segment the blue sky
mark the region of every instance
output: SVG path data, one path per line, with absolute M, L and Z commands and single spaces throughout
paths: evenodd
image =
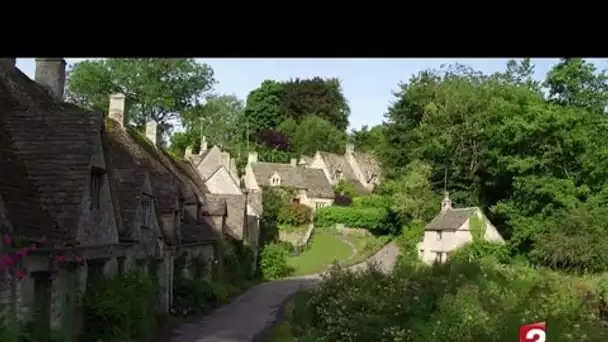
M 215 87 L 215 92 L 233 94 L 244 100 L 249 92 L 259 86 L 264 79 L 285 80 L 292 78 L 335 77 L 341 80 L 345 96 L 348 100 L 351 108 L 350 128 L 358 128 L 365 124 L 374 125 L 381 122 L 391 100 L 393 100 L 392 91 L 397 89 L 399 81 L 406 81 L 414 74 L 421 70 L 429 68 L 439 68 L 441 64 L 461 63 L 487 73 L 504 70 L 507 59 L 478 59 L 198 59 L 213 68 L 218 83 Z M 536 69 L 536 78 L 541 81 L 549 68 L 558 60 L 554 59 L 533 59 Z M 34 59 L 18 59 L 17 66 L 31 78 L 34 74 Z M 600 68 L 608 67 L 607 59 L 592 61 Z M 82 59 L 68 59 L 67 63 L 73 63 Z

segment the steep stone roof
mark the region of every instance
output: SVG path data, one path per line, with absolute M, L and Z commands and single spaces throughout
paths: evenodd
M 199 218 L 194 217 L 191 213 L 186 210 L 185 212 L 184 219 L 182 223 L 181 236 L 182 243 L 190 243 L 213 242 L 218 240 L 218 236 L 213 229 L 214 228 Z
M 203 216 L 225 216 L 227 212 L 226 203 L 225 198 L 220 195 L 214 194 L 206 194 L 206 201 L 202 205 L 201 211 Z
M 63 232 L 53 219 L 42 207 L 40 201 L 40 194 L 38 190 L 27 177 L 27 171 L 24 164 L 18 159 L 15 153 L 13 144 L 8 134 L 4 129 L 1 118 L 7 113 L 0 107 L 0 203 L 0 208 L 4 209 L 4 215 L 0 221 L 0 232 L 8 232 L 7 228 L 11 227 L 14 233 L 21 235 L 29 239 L 36 240 L 46 237 L 51 241 L 57 242 L 65 239 Z M 4 220 L 8 221 L 3 224 Z
M 477 207 L 470 207 L 467 208 L 450 209 L 443 213 L 438 214 L 425 228 L 425 230 L 436 231 L 447 231 L 456 230 L 462 226 L 468 219 L 480 209 Z
M 3 131 L 11 138 L 13 154 L 25 165 L 27 177 L 40 194 L 40 203 L 59 226 L 64 240 L 69 243 L 75 242 L 81 213 L 82 197 L 90 178 L 90 165 L 95 143 L 100 137 L 102 125 L 102 114 L 85 110 L 74 105 L 55 100 L 44 87 L 37 84 L 16 68 L 8 68 L 3 64 L 0 68 L 0 106 Z
M 106 129 L 108 145 L 107 152 L 112 163 L 116 163 L 119 165 L 129 165 L 129 160 L 133 159 L 134 165 L 132 166 L 145 170 L 150 174 L 151 184 L 154 189 L 156 203 L 160 212 L 173 212 L 176 208 L 176 201 L 180 194 L 178 181 L 177 177 L 160 162 L 157 157 L 146 150 L 132 136 L 127 130 L 121 128 L 119 124 L 112 120 L 106 120 Z
M 316 169 L 301 167 L 295 167 L 290 164 L 270 163 L 252 163 L 251 165 L 256 181 L 259 186 L 270 186 L 270 177 L 276 172 L 281 178 L 281 186 L 292 187 L 299 189 L 305 189 L 309 191 L 311 197 L 332 198 L 334 197 L 333 189 L 321 169 Z
M 367 153 L 353 152 L 353 156 L 365 178 L 369 182 L 372 176 L 380 177 L 381 171 L 380 165 L 374 155 Z
M 342 170 L 342 177 L 347 180 L 357 180 L 354 172 L 347 160 L 345 156 L 327 152 L 319 152 L 325 163 L 332 178 L 337 170 Z
M 238 240 L 243 240 L 244 232 L 246 221 L 246 208 L 247 204 L 245 195 L 229 194 L 222 194 L 217 196 L 219 196 L 225 199 L 227 212 L 226 223 L 227 233 L 234 238 Z

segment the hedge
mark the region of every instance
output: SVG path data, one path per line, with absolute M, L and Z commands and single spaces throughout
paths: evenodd
M 387 209 L 381 208 L 359 208 L 347 207 L 331 206 L 321 208 L 316 211 L 314 223 L 316 227 L 329 227 L 339 223 L 343 224 L 348 227 L 357 228 L 362 228 L 379 232 L 383 232 L 387 231 L 387 220 L 390 215 Z
M 371 207 L 376 208 L 389 208 L 391 205 L 391 201 L 390 197 L 374 194 L 366 196 L 362 196 L 353 198 L 352 207 L 361 208 L 367 208 Z
M 297 226 L 303 225 L 311 222 L 312 212 L 311 208 L 303 204 L 288 204 L 281 207 L 278 213 L 277 217 L 277 221 L 282 224 L 286 224 L 290 225 Z

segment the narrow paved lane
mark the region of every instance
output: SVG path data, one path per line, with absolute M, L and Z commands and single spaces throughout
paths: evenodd
M 319 282 L 321 276 L 317 274 L 264 283 L 254 286 L 230 303 L 214 311 L 207 316 L 188 322 L 183 323 L 174 329 L 172 336 L 165 342 L 251 342 L 267 327 L 276 321 L 278 311 L 284 302 L 292 295 L 302 289 L 310 288 Z M 390 243 L 369 259 L 375 261 L 383 271 L 390 271 L 395 265 L 398 253 L 398 249 L 394 243 Z M 368 260 L 360 264 L 352 266 L 351 269 L 359 269 L 367 267 Z

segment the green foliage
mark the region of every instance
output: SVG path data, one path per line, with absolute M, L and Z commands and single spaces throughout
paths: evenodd
M 486 226 L 486 221 L 480 217 L 476 216 L 478 215 L 474 215 L 469 218 L 469 229 L 472 236 L 474 242 L 476 241 L 480 241 L 485 240 L 484 238 L 486 233 L 487 225 Z
M 352 129 L 351 135 L 357 151 L 378 154 L 386 148 L 386 144 L 385 131 L 386 127 L 383 124 L 372 127 L 370 130 L 367 125 L 363 125 L 360 130 Z
M 513 254 L 520 254 L 537 264 L 579 272 L 602 271 L 608 269 L 608 261 L 602 252 L 607 231 L 602 208 L 605 207 L 605 185 L 608 181 L 608 142 L 605 138 L 608 118 L 605 114 L 608 85 L 604 71 L 598 73 L 591 63 L 575 58 L 561 60 L 547 75 L 548 100 L 544 96 L 539 83 L 533 79 L 534 67 L 529 60 L 509 61 L 506 72 L 488 75 L 459 65 L 452 65 L 440 70 L 425 70 L 403 84 L 388 112 L 385 128 L 386 148 L 380 152 L 387 181 L 378 189 L 378 193 L 394 196 L 393 209 L 398 213 L 403 224 L 414 217 L 427 221 L 438 212 L 439 198 L 431 193 L 441 193 L 446 185 L 456 206 L 480 206 L 506 239 Z
M 196 314 L 205 314 L 211 309 L 225 302 L 238 292 L 238 288 L 233 286 L 210 279 L 196 278 L 191 279 L 179 276 L 175 278 L 173 294 L 174 298 L 174 305 L 172 309 L 172 314 L 177 315 L 186 316 Z
M 263 188 L 262 197 L 263 212 L 260 219 L 260 238 L 259 244 L 261 248 L 266 244 L 278 240 L 278 216 L 281 209 L 285 203 L 280 189 L 269 187 L 264 189 Z
M 265 245 L 260 254 L 260 267 L 264 280 L 272 280 L 285 277 L 291 274 L 294 270 L 288 264 L 287 260 L 289 252 L 283 244 L 277 243 L 270 243 Z
M 292 118 L 288 118 L 279 125 L 278 130 L 286 135 L 290 139 L 292 150 L 297 156 L 304 155 L 313 155 L 318 151 L 323 151 L 337 153 L 344 153 L 344 149 L 347 141 L 347 135 L 345 131 L 337 128 L 329 122 L 319 117 L 310 115 L 305 117 L 299 122 Z M 314 139 L 311 137 L 325 137 L 322 139 Z
M 234 95 L 215 94 L 207 96 L 205 104 L 199 104 L 182 113 L 182 123 L 185 129 L 184 132 L 177 132 L 172 136 L 171 143 L 171 148 L 177 155 L 182 156 L 187 146 L 192 146 L 194 154 L 199 151 L 201 137 L 205 135 L 209 149 L 213 145 L 221 146 L 222 150 L 226 150 L 230 152 L 232 156 L 246 155 L 246 122 L 244 119 L 244 103 Z
M 390 196 L 373 194 L 365 196 L 355 197 L 354 196 L 352 206 L 356 208 L 363 208 L 367 207 L 380 208 L 390 208 L 392 205 L 392 200 Z
M 139 127 L 143 127 L 148 120 L 155 120 L 163 132 L 168 133 L 172 127 L 171 121 L 180 118 L 179 113 L 189 109 L 207 92 L 212 89 L 215 82 L 212 69 L 207 64 L 200 64 L 192 58 L 111 58 L 98 60 L 87 60 L 74 64 L 69 71 L 67 82 L 66 97 L 69 101 L 90 109 L 107 112 L 109 103 L 109 95 L 120 91 L 126 95 L 128 107 L 127 121 Z
M 404 262 L 390 276 L 373 269 L 359 273 L 333 268 L 325 282 L 297 303 L 291 323 L 298 338 L 331 341 L 387 341 L 428 342 L 451 341 L 457 342 L 486 341 L 506 342 L 516 340 L 521 322 L 546 321 L 549 327 L 547 341 L 601 341 L 606 339 L 608 333 L 599 324 L 598 310 L 602 293 L 598 286 L 584 283 L 579 279 L 566 277 L 555 273 L 534 270 L 524 267 L 502 266 L 489 261 L 479 262 L 453 261 L 431 267 L 419 267 Z
M 384 208 L 363 208 L 343 207 L 332 206 L 320 208 L 316 211 L 314 221 L 316 227 L 330 227 L 339 223 L 343 224 L 347 227 L 356 228 L 364 228 L 379 234 L 388 233 L 393 233 L 395 229 L 395 222 L 391 222 L 391 211 Z
M 303 204 L 297 204 L 294 203 L 282 206 L 279 212 L 277 217 L 278 223 L 283 224 L 295 226 L 300 226 L 311 222 L 312 216 L 312 212 L 311 208 Z
M 342 194 L 348 197 L 352 198 L 358 195 L 359 195 L 354 185 L 350 182 L 344 181 L 345 180 L 340 180 L 335 186 L 334 193 L 343 195 Z
M 425 223 L 419 220 L 412 220 L 410 224 L 402 229 L 401 234 L 397 240 L 398 244 L 399 244 L 401 253 L 399 256 L 410 261 L 417 260 L 418 258 L 418 251 L 417 244 L 421 242 L 424 236 Z
M 450 259 L 458 261 L 466 261 L 481 260 L 485 258 L 491 258 L 500 263 L 506 263 L 510 261 L 510 251 L 505 245 L 493 243 L 483 239 L 474 239 L 474 241 L 463 246 L 450 253 Z
M 158 286 L 152 278 L 140 272 L 132 272 L 109 278 L 87 287 L 84 303 L 85 321 L 85 331 L 81 337 L 81 341 L 142 341 L 149 340 L 156 332 L 156 319 L 157 309 L 156 305 Z

